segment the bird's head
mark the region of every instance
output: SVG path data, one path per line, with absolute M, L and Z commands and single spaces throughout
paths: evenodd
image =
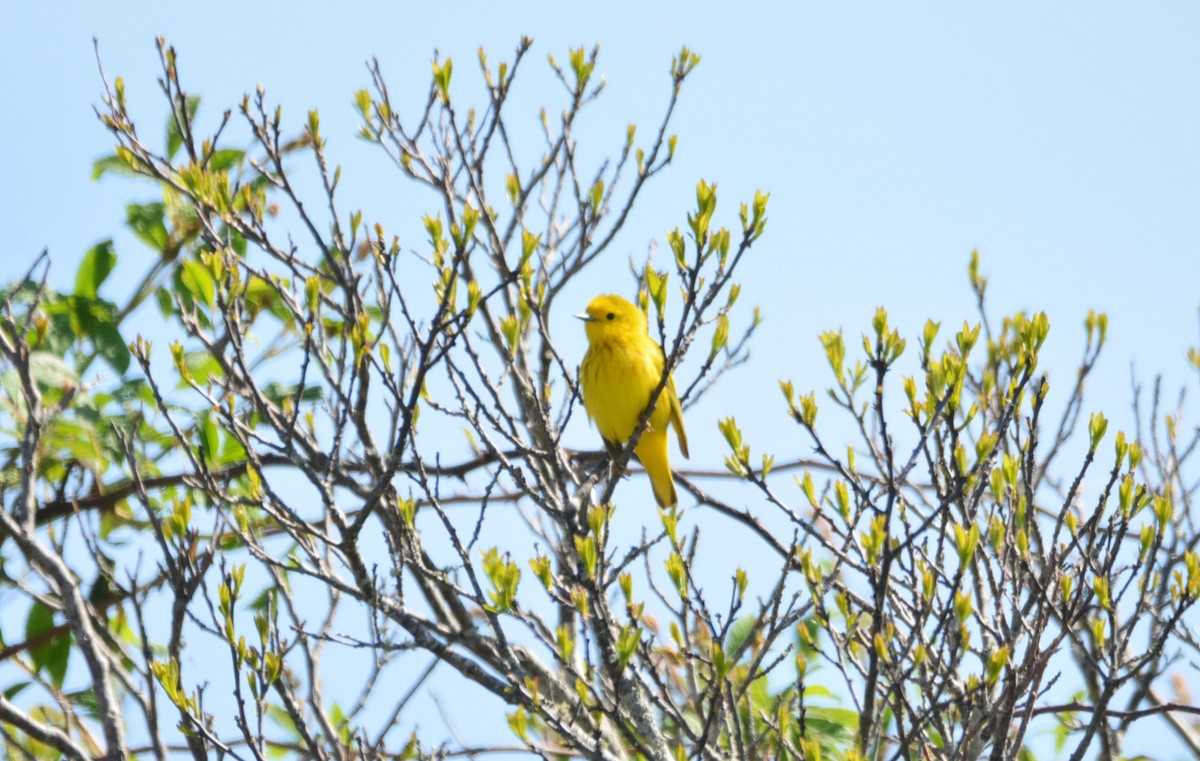
M 589 342 L 594 344 L 626 335 L 643 336 L 647 334 L 647 324 L 645 314 L 636 306 L 618 294 L 599 295 L 590 301 L 585 312 L 574 316 L 584 321 Z

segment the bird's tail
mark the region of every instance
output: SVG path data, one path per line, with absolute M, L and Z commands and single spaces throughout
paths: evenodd
M 639 441 L 635 451 L 650 479 L 656 501 L 661 508 L 677 504 L 677 494 L 668 457 L 666 432 L 659 434 L 650 430 Z

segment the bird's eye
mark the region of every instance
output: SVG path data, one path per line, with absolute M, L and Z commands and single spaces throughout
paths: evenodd
M 607 319 L 611 321 L 611 320 L 615 319 L 615 314 L 610 312 L 606 315 Z

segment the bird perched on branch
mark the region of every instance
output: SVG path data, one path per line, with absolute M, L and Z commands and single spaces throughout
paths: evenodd
M 580 375 L 584 408 L 603 438 L 610 455 L 615 457 L 631 437 L 654 392 L 662 382 L 665 362 L 662 348 L 649 335 L 646 317 L 638 307 L 619 295 L 599 295 L 589 303 L 584 314 L 575 315 L 585 321 L 589 348 L 582 362 Z M 634 452 L 648 473 L 657 503 L 663 507 L 675 505 L 678 501 L 668 456 L 667 427 L 674 427 L 679 448 L 684 457 L 688 457 L 688 449 L 680 402 L 673 378 L 669 376 L 648 419 L 648 426 L 637 441 Z

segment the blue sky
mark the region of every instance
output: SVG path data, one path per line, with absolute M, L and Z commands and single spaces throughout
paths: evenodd
M 185 84 L 206 99 L 201 116 L 211 119 L 261 82 L 298 125 L 308 107 L 319 107 L 336 156 L 347 166 L 347 192 L 360 198 L 365 212 L 399 228 L 420 215 L 396 209 L 397 179 L 372 148 L 355 140 L 351 93 L 368 82 L 363 60 L 376 54 L 402 94 L 420 97 L 434 48 L 459 60 L 456 82 L 470 94 L 476 47 L 507 58 L 522 33 L 536 39 L 526 74 L 541 76 L 545 54 L 598 41 L 609 92 L 590 118 L 605 146 L 617 146 L 626 120 L 651 129 L 666 95 L 663 71 L 682 42 L 704 55 L 677 114 L 680 150 L 673 170 L 646 195 L 618 250 L 642 256 L 650 240 L 681 223 L 699 177 L 719 182 L 726 221 L 757 186 L 772 193 L 770 231 L 745 271 L 744 303 L 762 305 L 766 319 L 762 344 L 796 351 L 764 353 L 758 369 L 768 376 L 809 374 L 818 330 L 842 325 L 855 335 L 878 304 L 888 306 L 901 328 L 913 332 L 927 316 L 954 322 L 972 316 L 963 271 L 971 248 L 980 248 L 997 310 L 1046 309 L 1054 327 L 1052 343 L 1074 359 L 1080 319 L 1090 307 L 1109 310 L 1112 329 L 1108 360 L 1115 386 L 1107 408 L 1125 401 L 1129 361 L 1144 372 L 1180 370 L 1182 351 L 1196 340 L 1200 185 L 1200 60 L 1194 43 L 1200 12 L 1195 6 L 1162 4 L 1151 14 L 1119 4 L 990 7 L 876 4 L 605 4 L 566 13 L 559 4 L 352 7 L 334 13 L 295 5 L 278 14 L 267 4 L 213 4 L 202 14 L 156 3 L 130 3 L 122 10 L 82 3 L 70 14 L 7 3 L 0 13 L 0 50 L 10 111 L 0 122 L 4 247 L 0 276 L 9 277 L 44 246 L 54 255 L 56 282 L 69 283 L 75 260 L 93 241 L 116 234 L 123 271 L 134 277 L 149 254 L 120 230 L 126 202 L 148 198 L 146 190 L 119 180 L 89 181 L 90 163 L 112 147 L 90 110 L 100 91 L 90 38 L 97 35 L 109 75 L 122 74 L 145 129 L 159 130 L 164 113 L 156 93 L 154 35 L 163 33 L 179 50 Z M 530 105 L 557 95 L 548 90 L 528 94 Z
M 261 3 L 188 5 L 143 2 L 62 6 L 8 3 L 0 7 L 0 64 L 6 80 L 0 156 L 0 281 L 16 276 L 43 246 L 53 254 L 53 281 L 67 287 L 81 252 L 101 238 L 116 237 L 119 275 L 132 282 L 149 264 L 150 252 L 122 231 L 125 203 L 152 199 L 153 190 L 118 179 L 89 180 L 91 161 L 111 150 L 111 141 L 90 110 L 101 93 L 91 39 L 98 36 L 107 74 L 124 76 L 134 114 L 152 135 L 163 122 L 154 39 L 160 33 L 178 48 L 184 85 L 204 98 L 200 119 L 213 119 L 261 82 L 298 130 L 308 108 L 319 107 L 332 154 L 345 166 L 344 191 L 374 219 L 420 243 L 417 220 L 432 207 L 409 207 L 400 180 L 375 149 L 356 140 L 352 93 L 369 82 L 363 60 L 378 55 L 393 91 L 405 98 L 423 97 L 434 48 L 455 58 L 455 91 L 476 98 L 475 51 L 482 44 L 493 59 L 508 58 L 522 34 L 535 38 L 522 105 L 559 102 L 544 73 L 547 52 L 564 59 L 568 47 L 599 42 L 608 92 L 589 117 L 584 135 L 616 150 L 629 120 L 650 131 L 667 96 L 666 66 L 683 42 L 703 55 L 676 114 L 679 151 L 673 169 L 648 191 L 612 255 L 613 263 L 577 292 L 581 303 L 594 291 L 626 285 L 623 262 L 684 221 L 698 178 L 719 182 L 721 223 L 736 223 L 736 204 L 759 188 L 771 192 L 769 230 L 742 272 L 744 308 L 761 305 L 765 319 L 750 368 L 689 414 L 694 464 L 716 467 L 724 454 L 715 419 L 735 413 L 758 451 L 775 451 L 782 458 L 807 454 L 807 445 L 782 428 L 774 379 L 793 376 L 799 389 L 823 388 L 829 381 L 816 335 L 843 326 L 853 348 L 876 306 L 885 305 L 912 348 L 926 317 L 944 321 L 943 334 L 975 315 L 965 272 L 970 250 L 979 248 L 995 315 L 1028 308 L 1048 312 L 1053 330 L 1044 357 L 1054 387 L 1065 391 L 1082 347 L 1082 318 L 1092 307 L 1110 314 L 1110 343 L 1092 381 L 1085 410 L 1104 409 L 1117 427 L 1128 427 L 1130 365 L 1144 379 L 1162 370 L 1173 387 L 1190 381 L 1183 353 L 1197 343 L 1200 290 L 1200 5 L 1179 3 L 1136 4 L 733 3 L 520 3 L 284 5 Z M 563 310 L 556 320 L 567 354 L 582 355 L 582 336 Z M 594 435 L 579 421 L 573 435 L 581 444 Z

